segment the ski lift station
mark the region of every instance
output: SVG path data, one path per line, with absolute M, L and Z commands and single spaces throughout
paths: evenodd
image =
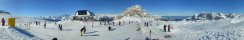
M 96 15 L 92 12 L 88 10 L 79 10 L 77 11 L 76 12 L 74 16 L 73 15 L 73 20 L 78 20 L 85 21 L 95 19 L 93 17 Z

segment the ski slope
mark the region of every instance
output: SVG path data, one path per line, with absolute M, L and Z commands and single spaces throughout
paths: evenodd
M 129 19 L 132 21 L 137 21 L 139 22 L 129 23 L 128 21 L 124 21 L 127 23 L 122 23 L 122 25 L 120 27 L 116 21 L 114 26 L 112 24 L 108 25 L 104 25 L 104 23 L 103 21 L 101 26 L 100 23 L 101 22 L 95 21 L 84 22 L 80 21 L 73 21 L 69 20 L 57 22 L 47 22 L 47 28 L 43 28 L 44 20 L 35 20 L 36 21 L 40 21 L 41 23 L 41 25 L 36 25 L 33 23 L 31 23 L 30 28 L 30 30 L 26 30 L 27 26 L 24 25 L 22 25 L 34 20 L 30 19 L 26 18 L 27 19 L 21 18 L 17 19 L 17 21 L 21 21 L 22 22 L 17 22 L 17 28 L 21 29 L 22 30 L 17 30 L 7 26 L 1 26 L 0 29 L 1 33 L 0 34 L 0 39 L 5 40 L 50 40 L 54 38 L 56 38 L 59 40 L 144 40 L 148 37 L 150 37 L 150 32 L 149 34 L 150 29 L 152 31 L 151 36 L 152 39 L 167 40 L 240 40 L 244 39 L 244 34 L 243 36 L 244 30 L 244 24 L 244 18 L 242 15 L 241 17 L 232 19 L 211 20 L 197 21 L 154 21 L 150 22 L 149 18 L 141 19 L 138 21 L 140 19 L 134 20 L 132 20 L 136 18 L 125 18 L 121 20 L 124 20 Z M 174 27 L 173 28 L 171 32 L 163 32 L 163 26 L 166 24 L 170 24 Z M 85 36 L 80 36 L 80 29 L 85 26 L 86 26 L 87 29 L 87 33 L 85 33 Z M 63 31 L 60 31 L 57 24 L 63 24 Z M 144 24 L 145 22 L 149 22 L 149 24 L 151 25 L 148 27 L 144 26 Z M 111 26 L 113 30 L 114 31 L 108 31 L 108 27 Z M 136 31 L 138 27 L 142 29 L 140 31 Z M 27 35 L 33 35 L 32 37 Z M 27 31 L 28 32 L 23 32 L 23 31 Z M 118 20 L 117 21 L 121 21 L 119 20 Z M 93 28 L 92 26 L 93 23 Z

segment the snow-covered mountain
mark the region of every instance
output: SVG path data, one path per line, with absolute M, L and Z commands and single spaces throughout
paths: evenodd
M 1 18 L 5 18 L 12 17 L 10 13 L 6 11 L 2 10 L 0 10 L 0 16 Z
M 6 11 L 2 10 L 0 10 L 0 14 L 9 14 L 10 16 L 10 13 Z
M 166 21 L 181 21 L 191 16 L 160 16 L 163 17 L 159 20 Z
M 128 8 L 124 11 L 123 16 L 128 16 L 141 17 L 148 17 L 149 16 L 143 8 L 139 5 L 135 5 L 133 6 L 132 6 Z
M 60 21 L 71 20 L 72 17 L 68 14 L 64 14 L 66 15 L 56 16 L 50 16 L 40 17 L 36 17 L 36 19 L 43 19 L 44 20 L 57 22 Z
M 147 21 L 154 21 L 158 19 L 158 20 L 162 17 L 158 16 L 151 16 L 148 14 L 147 13 L 140 5 L 135 5 L 133 6 L 132 6 L 126 9 L 122 14 L 115 17 L 116 20 L 123 21 L 134 21 L 138 22 Z
M 201 14 L 196 14 L 189 19 L 192 20 L 216 20 L 230 18 L 236 18 L 240 17 L 240 14 L 233 13 L 231 14 L 217 13 L 199 13 Z
M 98 21 L 112 21 L 116 15 L 106 14 L 96 14 L 94 17 L 95 20 Z

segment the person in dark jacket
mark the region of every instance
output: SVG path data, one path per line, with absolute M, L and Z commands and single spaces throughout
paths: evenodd
M 146 26 L 146 22 L 145 21 L 144 26 Z
M 85 26 L 79 31 L 81 32 L 81 36 L 83 36 L 83 35 L 86 31 L 86 26 Z
M 130 20 L 129 23 L 130 25 Z
M 119 26 L 121 26 L 121 22 L 119 20 Z
M 102 22 L 104 23 L 105 26 L 106 24 L 106 22 Z
M 36 23 L 37 26 L 38 24 L 38 22 L 34 22 Z
M 62 32 L 62 24 L 59 24 L 59 28 Z
M 111 29 L 111 26 L 109 26 L 108 29 L 109 31 L 113 31 Z
M 46 28 L 46 21 L 44 24 L 44 28 Z
M 166 29 L 167 25 L 164 25 L 164 32 L 166 32 Z
M 111 22 L 107 21 L 108 25 L 110 25 L 110 23 Z
M 115 22 L 114 21 L 113 22 L 112 21 L 113 27 Z
M 102 25 L 102 22 L 100 20 L 100 25 Z
M 146 26 L 149 27 L 149 23 L 147 22 L 146 21 Z

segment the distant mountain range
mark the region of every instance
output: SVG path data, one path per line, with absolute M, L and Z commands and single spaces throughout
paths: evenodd
M 0 10 L 0 14 L 11 14 L 9 12 L 2 10 Z
M 164 21 L 181 21 L 190 17 L 192 16 L 161 16 L 161 20 Z
M 230 18 L 236 18 L 240 17 L 241 14 L 233 13 L 228 14 L 220 13 L 198 13 L 200 14 L 196 14 L 189 19 L 192 20 L 216 20 Z
M 220 13 L 198 13 L 200 14 L 196 14 L 192 16 L 161 16 L 161 20 L 164 21 L 179 21 L 186 20 L 190 21 L 197 20 L 214 20 L 225 19 L 229 18 L 229 19 L 233 18 L 237 18 L 241 16 L 241 14 L 233 13 L 228 14 Z

